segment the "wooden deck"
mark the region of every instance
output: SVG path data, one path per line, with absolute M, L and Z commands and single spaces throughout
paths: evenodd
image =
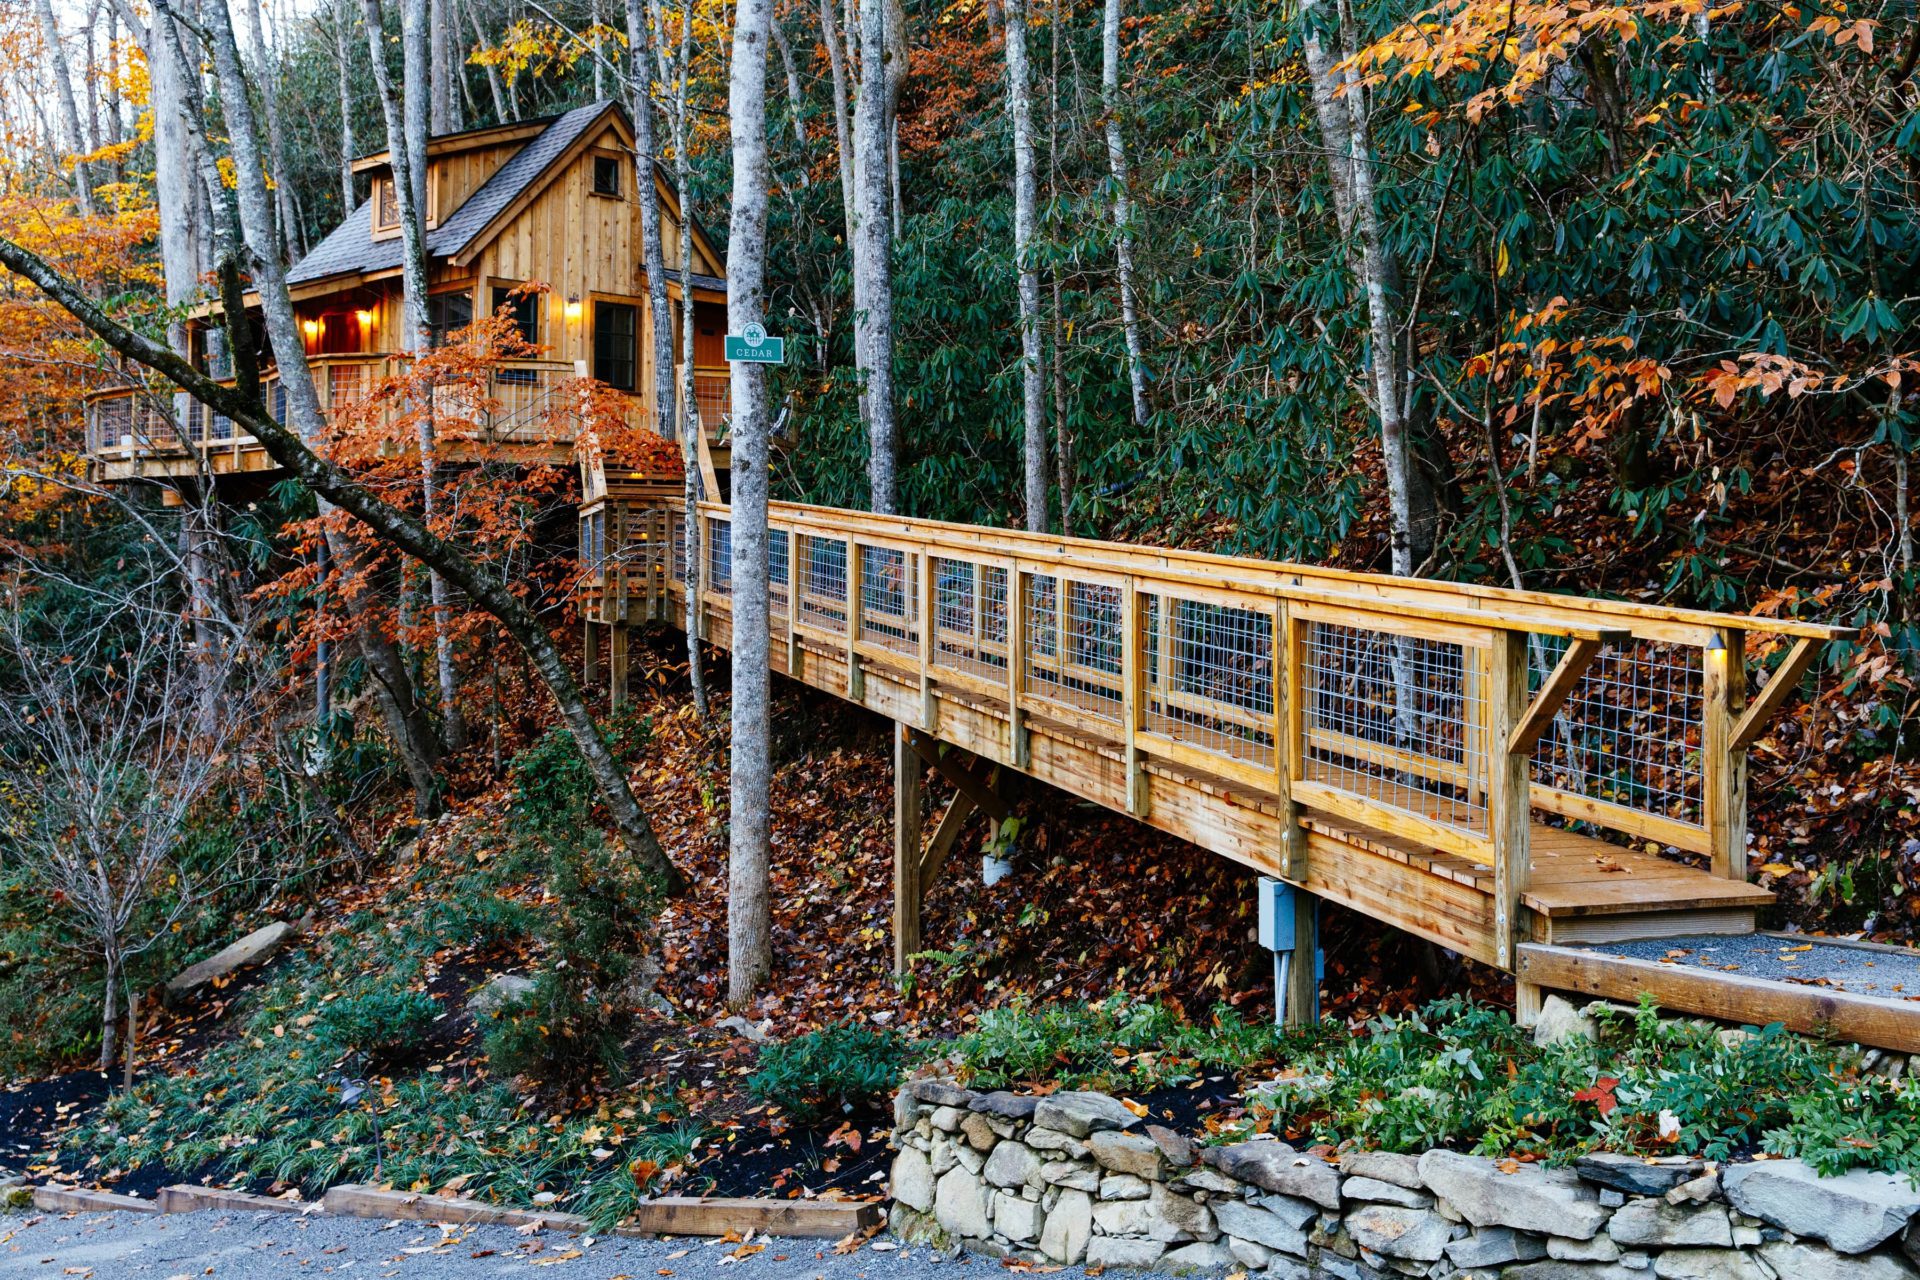
M 931 760 L 963 782 L 960 804 L 984 798 L 986 769 L 1007 768 L 1134 818 L 1322 897 L 1520 976 L 1523 1015 L 1541 994 L 1521 965 L 1521 948 L 1599 945 L 1627 938 L 1750 933 L 1771 895 L 1745 879 L 1746 751 L 1836 629 L 1810 624 L 1430 582 L 776 503 L 770 571 L 773 669 L 897 722 L 903 778 Z M 590 619 L 681 619 L 686 530 L 672 503 L 644 497 L 643 538 L 606 548 L 604 571 L 589 576 Z M 695 566 L 700 634 L 722 648 L 730 644 L 732 571 L 728 508 L 705 505 Z M 896 945 L 903 956 L 918 948 L 918 905 L 959 824 L 946 820 L 922 850 L 917 804 L 901 803 Z M 1778 653 L 1769 678 L 1747 654 Z

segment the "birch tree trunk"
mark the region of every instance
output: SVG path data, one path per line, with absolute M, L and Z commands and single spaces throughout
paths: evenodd
M 453 131 L 455 64 L 451 55 L 453 32 L 449 0 L 429 0 L 430 84 L 429 120 L 432 133 L 443 134 Z
M 293 203 L 293 188 L 288 174 L 278 104 L 277 56 L 271 58 L 264 35 L 262 14 L 264 3 L 247 4 L 250 50 L 260 88 L 260 99 L 266 125 L 268 160 L 276 199 L 278 248 L 283 258 L 290 258 L 300 253 L 301 237 Z
M 701 490 L 701 475 L 698 457 L 703 429 L 695 396 L 694 359 L 694 301 L 692 289 L 693 215 L 689 146 L 689 102 L 692 41 L 691 7 L 683 7 L 678 53 L 670 59 L 666 56 L 664 14 L 659 0 L 651 0 L 650 9 L 658 32 L 663 71 L 671 61 L 673 90 L 669 120 L 674 159 L 676 198 L 679 207 L 678 250 L 681 293 L 681 358 L 677 388 L 678 417 L 684 480 L 685 567 L 684 592 L 687 648 L 692 699 L 698 715 L 704 719 L 709 713 L 700 644 L 698 586 L 700 557 L 703 553 L 698 506 Z
M 731 547 L 733 560 L 732 747 L 729 878 L 729 1003 L 747 1002 L 771 971 L 769 838 L 768 649 L 768 411 L 765 365 L 737 361 L 730 367 L 734 433 Z M 763 320 L 769 166 L 765 99 L 771 0 L 739 0 L 734 25 L 729 94 L 733 174 L 727 265 L 729 330 L 735 333 Z
M 1116 273 L 1122 308 L 1124 338 L 1127 351 L 1134 425 L 1144 431 L 1149 417 L 1143 347 L 1133 277 L 1133 232 L 1128 169 L 1122 123 L 1122 103 L 1120 89 L 1120 30 L 1123 0 L 1106 0 L 1102 36 L 1102 98 L 1105 117 L 1105 138 L 1113 189 L 1112 212 L 1116 236 Z
M 803 115 L 804 97 L 798 72 L 791 45 L 782 25 L 776 20 L 771 23 L 771 38 L 781 57 L 785 80 L 790 128 L 797 146 L 801 148 L 804 158 L 807 136 Z M 800 172 L 800 186 L 810 185 L 810 175 L 803 162 Z
M 644 267 L 647 280 L 649 335 L 652 345 L 653 381 L 651 391 L 657 432 L 671 441 L 681 438 L 674 410 L 673 335 L 664 252 L 662 213 L 659 195 L 656 125 L 652 92 L 655 33 L 640 0 L 625 0 L 631 74 L 632 111 L 635 127 L 636 196 L 640 206 Z
M 92 189 L 88 164 L 79 158 L 91 150 L 73 89 L 70 69 L 58 22 L 50 0 L 35 0 L 35 10 L 48 62 L 47 70 L 55 82 L 56 98 L 67 148 L 73 159 L 73 179 L 76 205 L 82 216 L 93 214 Z
M 871 510 L 885 514 L 897 512 L 900 439 L 895 415 L 893 373 L 890 187 L 888 97 L 889 74 L 885 0 L 864 0 L 859 9 L 860 81 L 854 121 L 856 219 L 854 224 L 856 299 L 856 329 L 868 410 Z
M 503 124 L 517 118 L 517 113 L 510 114 L 497 69 L 490 62 L 486 68 L 487 80 L 496 115 L 495 123 Z M 477 46 L 484 47 L 487 43 L 487 38 L 475 9 L 470 4 L 466 9 Z
M 1014 253 L 1018 276 L 1018 294 L 1023 366 L 1023 418 L 1026 524 L 1030 531 L 1045 532 L 1048 521 L 1048 451 L 1046 437 L 1044 359 L 1039 276 L 1034 257 L 1037 200 L 1031 94 L 1031 73 L 1027 48 L 1028 0 L 1009 0 L 1005 7 L 1005 53 L 1008 82 L 1008 108 L 1012 126 L 1014 159 Z
M 429 281 L 426 262 L 426 212 L 427 0 L 402 0 L 404 100 L 396 105 L 381 45 L 370 44 L 376 89 L 385 120 L 401 231 L 404 332 L 405 349 L 423 353 L 431 344 L 428 311 Z M 466 741 L 465 721 L 460 711 L 450 623 L 449 594 L 443 576 L 429 567 L 429 601 L 434 633 L 435 666 L 442 723 L 447 745 L 457 751 Z M 431 527 L 438 513 L 437 441 L 431 399 L 413 405 L 421 469 L 423 518 Z M 370 42 L 376 39 L 381 28 L 380 0 L 364 0 Z
M 352 110 L 350 16 L 347 0 L 341 0 L 334 11 L 340 146 L 340 181 L 343 213 L 350 213 L 356 205 L 352 164 L 355 150 Z

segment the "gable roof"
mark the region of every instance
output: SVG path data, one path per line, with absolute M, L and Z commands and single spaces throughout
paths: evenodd
M 619 109 L 614 103 L 602 101 L 560 115 L 499 168 L 453 214 L 427 233 L 426 251 L 429 257 L 455 257 L 473 247 L 496 217 L 532 186 L 606 114 Z M 287 272 L 287 284 L 296 286 L 343 274 L 368 274 L 400 268 L 403 257 L 401 238 L 372 239 L 372 199 L 359 204 L 346 219 Z

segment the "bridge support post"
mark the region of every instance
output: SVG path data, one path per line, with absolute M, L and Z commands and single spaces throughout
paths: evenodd
M 610 687 L 609 704 L 611 710 L 617 711 L 623 707 L 628 700 L 629 642 L 628 626 L 624 623 L 615 623 L 610 627 L 609 664 Z
M 1735 743 L 1734 728 L 1746 706 L 1744 631 L 1725 628 L 1718 630 L 1703 652 L 1702 725 L 1702 755 L 1703 815 L 1708 831 L 1712 872 L 1717 876 L 1737 880 L 1747 879 L 1747 765 L 1745 745 Z
M 1261 944 L 1274 953 L 1276 1025 L 1305 1026 L 1317 1021 L 1321 957 L 1318 934 L 1319 898 L 1307 891 L 1271 877 L 1262 877 L 1258 883 L 1258 933 Z
M 921 757 L 914 747 L 908 726 L 896 722 L 894 736 L 894 900 L 893 921 L 894 967 L 897 977 L 908 971 L 908 958 L 920 950 L 922 903 L 926 878 L 923 874 L 921 841 L 924 788 Z
M 587 619 L 583 624 L 582 650 L 583 654 L 583 684 L 590 689 L 598 680 L 598 636 L 597 623 Z

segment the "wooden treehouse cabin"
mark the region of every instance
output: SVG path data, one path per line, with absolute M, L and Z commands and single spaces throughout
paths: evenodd
M 1899 996 L 1743 978 L 1733 965 L 1664 965 L 1631 955 L 1635 939 L 1682 939 L 1685 952 L 1769 939 L 1756 931 L 1773 895 L 1749 881 L 1747 754 L 1839 627 L 1360 573 L 775 503 L 769 557 L 772 668 L 896 722 L 895 962 L 919 950 L 921 905 L 971 808 L 1007 816 L 990 779 L 1010 770 L 1142 821 L 1287 883 L 1517 976 L 1523 1019 L 1553 990 L 1631 999 L 1648 990 L 1669 1008 L 1841 1033 L 1869 1043 L 1920 1051 L 1920 1008 Z M 637 488 L 619 526 L 594 536 L 630 611 L 683 623 L 685 540 L 674 494 L 649 513 Z M 695 626 L 709 643 L 730 646 L 733 580 L 729 507 L 701 506 Z M 942 772 L 957 794 L 929 840 L 921 840 L 924 770 Z
M 537 357 L 499 362 L 481 398 L 467 397 L 473 431 L 443 433 L 452 462 L 467 453 L 527 464 L 572 465 L 577 428 L 569 415 L 551 413 L 556 387 L 584 375 L 631 396 L 635 415 L 651 415 L 654 362 L 630 121 L 619 104 L 601 102 L 553 117 L 434 137 L 428 142 L 427 207 L 430 330 L 436 343 L 481 315 L 509 306 L 526 340 L 542 349 Z M 382 151 L 354 162 L 371 191 L 368 198 L 288 272 L 290 290 L 321 404 L 339 413 L 403 367 L 401 248 L 390 156 Z M 87 447 L 93 474 L 105 482 L 187 481 L 200 476 L 229 487 L 276 473 L 277 465 L 252 438 L 226 419 L 153 383 L 97 391 L 86 403 Z M 705 451 L 722 467 L 729 386 L 723 357 L 725 290 L 720 257 L 697 221 L 684 230 L 693 237 L 694 389 Z M 202 369 L 220 374 L 217 347 L 222 318 L 216 303 L 191 319 L 192 354 Z M 684 224 L 670 185 L 656 172 L 667 261 L 678 262 Z M 263 361 L 269 410 L 283 422 L 286 403 L 269 352 Z M 676 273 L 668 282 L 677 336 L 685 299 Z

